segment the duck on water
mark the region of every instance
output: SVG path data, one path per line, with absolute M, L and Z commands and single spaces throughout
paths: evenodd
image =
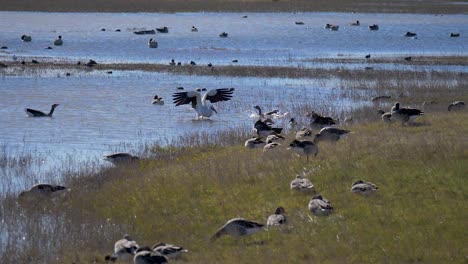
M 25 108 L 24 110 L 29 117 L 52 117 L 52 116 L 54 112 L 56 107 L 60 105 L 58 104 L 53 104 L 51 107 L 51 109 L 48 114 L 45 114 L 44 112 L 28 108 Z

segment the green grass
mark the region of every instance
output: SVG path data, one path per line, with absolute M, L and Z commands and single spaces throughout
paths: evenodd
M 163 241 L 180 245 L 191 250 L 181 262 L 206 263 L 466 263 L 468 254 L 466 222 L 468 218 L 467 187 L 468 165 L 468 112 L 456 113 L 439 112 L 420 118 L 420 125 L 405 127 L 395 124 L 388 126 L 380 122 L 350 126 L 355 133 L 345 140 L 336 144 L 320 144 L 320 154 L 309 162 L 293 156 L 285 147 L 272 155 L 262 155 L 262 151 L 245 149 L 241 143 L 228 146 L 214 146 L 199 148 L 184 148 L 173 155 L 157 160 L 144 160 L 132 166 L 114 168 L 101 172 L 98 179 L 91 177 L 72 183 L 73 192 L 64 209 L 116 224 L 116 228 L 108 237 L 107 242 L 93 242 L 93 233 L 83 247 L 79 242 L 65 243 L 58 264 L 65 259 L 83 263 L 95 261 L 103 264 L 103 257 L 112 250 L 114 242 L 127 232 L 142 245 L 151 245 L 159 241 Z M 208 242 L 210 236 L 229 219 L 239 217 L 265 223 L 267 217 L 280 205 L 286 209 L 290 223 L 286 228 L 266 231 L 238 241 L 226 236 L 213 243 Z M 302 172 L 303 167 L 313 171 L 309 176 L 319 193 L 331 201 L 336 210 L 329 217 L 315 217 L 306 209 L 311 196 L 291 192 L 288 185 L 295 175 Z M 351 183 L 359 179 L 376 183 L 380 189 L 372 197 L 362 197 L 349 192 Z M 79 188 L 88 185 L 88 191 Z

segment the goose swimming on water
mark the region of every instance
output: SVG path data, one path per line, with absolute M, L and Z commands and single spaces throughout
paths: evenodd
M 212 103 L 231 100 L 235 88 L 221 88 L 219 89 L 214 89 L 207 92 L 202 96 L 199 92 L 195 91 L 183 92 L 178 92 L 173 95 L 173 101 L 175 104 L 175 106 L 178 106 L 186 104 L 191 104 L 192 108 L 197 112 L 197 118 L 200 119 L 207 118 L 211 117 L 213 113 L 217 113 L 216 109 L 212 105 L 208 105 L 206 101 L 208 100 Z
M 153 100 L 152 103 L 153 104 L 160 105 L 164 105 L 164 103 L 163 98 L 158 96 L 159 95 L 155 95 Z
M 44 112 L 28 108 L 25 108 L 24 110 L 29 117 L 52 117 L 52 116 L 54 112 L 56 107 L 60 105 L 58 104 L 53 104 L 49 113 L 47 114 L 44 113 Z
M 118 163 L 128 162 L 132 161 L 139 160 L 139 157 L 132 155 L 128 153 L 115 153 L 111 154 L 105 155 L 103 159 L 110 162 L 114 164 L 120 164 Z
M 59 46 L 63 45 L 63 43 L 62 36 L 57 36 L 59 37 L 55 39 L 53 43 L 54 45 Z
M 21 40 L 24 42 L 31 42 L 32 41 L 32 37 L 28 35 L 22 35 Z
M 148 41 L 148 44 L 149 48 L 158 48 L 158 42 L 152 38 L 151 37 Z

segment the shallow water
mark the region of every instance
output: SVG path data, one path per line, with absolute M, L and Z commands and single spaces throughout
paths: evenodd
M 3 51 L 5 56 L 41 56 L 80 59 L 97 58 L 102 61 L 115 62 L 150 62 L 167 63 L 172 59 L 186 63 L 192 60 L 200 64 L 214 63 L 226 65 L 236 58 L 239 65 L 273 65 L 308 66 L 314 64 L 304 64 L 302 60 L 311 58 L 344 56 L 361 57 L 370 52 L 375 57 L 383 56 L 430 55 L 466 55 L 468 15 L 380 14 L 325 13 L 177 13 L 173 14 L 151 13 L 120 14 L 112 13 L 45 13 L 23 12 L 0 12 L 0 45 L 10 48 Z M 164 26 L 169 27 L 169 34 L 141 35 L 132 34 L 135 29 L 152 29 Z M 148 49 L 147 41 L 151 36 L 159 42 L 159 49 Z M 51 42 L 59 35 L 63 35 L 64 45 L 60 47 L 54 47 Z M 323 28 L 326 23 L 341 25 L 339 31 L 331 31 Z M 33 41 L 24 44 L 19 38 L 24 34 L 32 35 Z M 408 31 L 417 32 L 418 38 L 408 38 L 403 35 Z M 371 32 L 368 28 L 372 24 L 379 24 L 380 30 Z M 461 33 L 459 38 L 449 38 L 451 32 Z M 217 36 L 222 32 L 226 32 L 230 35 L 226 39 Z M 349 26 L 356 20 L 361 21 L 361 26 Z M 191 26 L 196 26 L 199 32 L 191 32 Z M 304 22 L 304 25 L 294 25 L 296 21 Z M 44 50 L 48 46 L 52 46 L 53 50 Z M 122 32 L 114 32 L 119 28 Z

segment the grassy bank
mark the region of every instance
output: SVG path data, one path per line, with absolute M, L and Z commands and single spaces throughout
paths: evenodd
M 224 146 L 210 144 L 199 147 L 189 144 L 182 148 L 155 149 L 156 158 L 128 166 L 108 169 L 97 175 L 85 177 L 70 182 L 73 192 L 62 209 L 77 217 L 89 216 L 115 228 L 106 228 L 106 233 L 82 234 L 86 240 L 75 238 L 62 245 L 61 253 L 55 258 L 56 264 L 67 260 L 79 263 L 103 262 L 103 256 L 112 250 L 113 242 L 128 232 L 143 246 L 162 241 L 179 244 L 189 249 L 186 261 L 194 263 L 301 263 L 415 263 L 465 263 L 467 254 L 465 221 L 468 217 L 467 205 L 468 141 L 468 113 L 439 112 L 424 116 L 416 126 L 402 127 L 396 123 L 389 127 L 379 121 L 349 127 L 356 133 L 338 144 L 320 144 L 319 156 L 309 162 L 295 157 L 283 147 L 271 155 L 262 155 L 261 151 L 244 149 L 240 140 L 237 144 Z M 209 236 L 229 218 L 240 217 L 262 222 L 280 205 L 286 208 L 290 222 L 284 229 L 271 229 L 236 243 L 229 236 L 214 243 L 208 243 Z M 311 172 L 309 176 L 319 193 L 330 200 L 336 209 L 330 217 L 315 217 L 306 208 L 311 196 L 291 192 L 288 185 L 295 175 L 302 172 L 304 166 Z M 359 178 L 379 185 L 379 191 L 372 197 L 357 196 L 349 191 L 351 183 Z
M 316 0 L 312 1 L 304 0 L 196 0 L 192 1 L 178 0 L 163 0 L 159 1 L 151 0 L 135 0 L 130 2 L 122 0 L 85 0 L 81 1 L 61 0 L 44 0 L 40 1 L 28 0 L 0 0 L 0 10 L 11 11 L 37 11 L 60 12 L 187 12 L 208 11 L 221 12 L 219 11 L 246 12 L 290 12 L 298 11 L 302 12 L 306 11 L 343 12 L 384 12 L 399 13 L 403 12 L 410 13 L 468 13 L 466 5 L 455 4 L 449 0 L 421 1 L 412 0 L 408 1 L 390 0 L 386 1 L 368 0 L 343 1 L 337 0 Z

